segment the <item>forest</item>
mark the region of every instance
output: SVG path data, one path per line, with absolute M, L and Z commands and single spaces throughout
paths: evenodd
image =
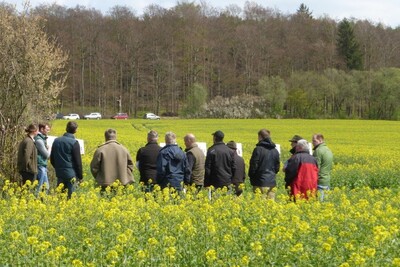
M 295 14 L 285 14 L 278 10 L 249 2 L 242 7 L 231 5 L 219 10 L 205 3 L 179 2 L 173 8 L 167 9 L 157 5 L 149 5 L 139 17 L 135 11 L 123 6 L 113 6 L 106 15 L 95 9 L 82 6 L 67 8 L 56 4 L 39 6 L 29 11 L 31 15 L 43 17 L 42 27 L 49 39 L 55 42 L 68 56 L 65 68 L 68 73 L 64 88 L 58 96 L 57 112 L 67 113 L 71 112 L 84 113 L 96 111 L 108 116 L 118 112 L 127 112 L 132 117 L 139 117 L 146 111 L 166 116 L 247 118 L 251 117 L 292 118 L 336 118 L 399 119 L 400 81 L 400 27 L 394 28 L 372 21 L 349 18 L 337 21 L 327 16 L 318 18 L 313 16 L 311 7 L 301 4 Z

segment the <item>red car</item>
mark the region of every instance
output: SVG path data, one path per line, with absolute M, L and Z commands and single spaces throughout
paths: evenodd
M 128 119 L 128 114 L 126 113 L 118 113 L 111 118 L 113 119 L 126 119 L 124 120 Z

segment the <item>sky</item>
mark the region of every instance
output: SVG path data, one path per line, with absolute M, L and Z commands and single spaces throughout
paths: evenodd
M 400 0 L 306 0 L 302 1 L 286 0 L 253 0 L 250 1 L 269 8 L 277 9 L 284 14 L 294 14 L 302 2 L 307 6 L 315 18 L 327 15 L 331 18 L 339 21 L 345 18 L 355 18 L 361 20 L 367 19 L 371 22 L 380 23 L 393 28 L 400 27 Z M 199 4 L 201 0 L 194 0 L 190 1 L 186 0 L 175 1 L 173 0 L 29 0 L 31 7 L 34 7 L 40 4 L 50 4 L 54 3 L 69 8 L 73 8 L 79 5 L 100 10 L 103 14 L 107 14 L 111 7 L 118 5 L 128 7 L 135 11 L 135 15 L 141 15 L 146 7 L 151 4 L 155 4 L 167 9 L 176 6 L 178 2 L 193 2 Z M 226 0 L 210 1 L 204 0 L 202 1 L 215 8 L 223 9 L 233 4 L 243 8 L 247 0 Z M 16 5 L 17 9 L 21 10 L 25 0 L 0 0 L 0 2 L 4 2 Z

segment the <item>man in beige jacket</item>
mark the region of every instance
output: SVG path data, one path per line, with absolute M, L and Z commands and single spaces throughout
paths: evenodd
M 116 180 L 120 181 L 122 185 L 127 185 L 134 182 L 133 171 L 134 165 L 130 153 L 126 148 L 116 141 L 117 137 L 116 130 L 112 129 L 105 130 L 105 140 L 106 142 L 98 147 L 94 154 L 90 165 L 92 174 L 95 178 L 99 186 L 101 186 L 103 190 L 112 185 Z

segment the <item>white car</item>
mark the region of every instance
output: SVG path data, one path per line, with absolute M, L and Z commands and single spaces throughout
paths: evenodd
M 102 119 L 102 115 L 101 114 L 97 112 L 94 112 L 87 115 L 84 115 L 84 118 L 87 119 Z
M 153 113 L 147 113 L 144 115 L 144 119 L 159 120 L 160 120 L 160 117 L 157 115 Z
M 69 114 L 65 116 L 63 116 L 63 119 L 69 120 L 73 120 L 80 119 L 80 118 L 79 114 L 74 113 L 70 113 L 72 114 Z

